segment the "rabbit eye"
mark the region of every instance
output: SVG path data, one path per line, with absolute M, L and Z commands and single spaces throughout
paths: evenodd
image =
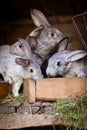
M 55 37 L 56 36 L 54 32 L 51 32 L 50 35 L 51 37 Z
M 54 35 L 54 33 L 51 33 L 52 38 Z
M 34 71 L 31 67 L 30 69 L 30 73 L 33 73 Z
M 60 62 L 58 60 L 57 65 L 58 66 L 60 66 Z
M 19 47 L 22 48 L 22 44 L 19 44 Z

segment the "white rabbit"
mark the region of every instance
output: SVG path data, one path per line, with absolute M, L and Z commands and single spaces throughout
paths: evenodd
M 42 12 L 36 9 L 32 9 L 31 12 L 31 16 L 33 21 L 37 28 L 38 29 L 36 29 L 29 34 L 29 36 L 33 36 L 37 37 L 37 43 L 33 51 L 35 51 L 33 52 L 42 58 L 42 59 L 46 59 L 49 55 L 52 50 L 53 52 L 53 48 L 55 51 L 55 46 L 56 48 L 58 44 L 58 51 L 60 51 L 66 49 L 69 41 L 69 38 L 63 35 L 63 33 L 62 33 L 57 29 L 52 27 L 49 22 L 48 22 L 46 18 Z M 28 39 L 28 36 L 27 37 Z
M 87 76 L 87 64 L 86 66 L 87 62 L 87 57 L 84 57 L 87 55 L 87 51 L 81 50 L 75 50 L 73 51 L 69 50 L 65 50 L 60 52 L 59 52 L 55 54 L 49 59 L 48 64 L 46 71 L 46 74 L 50 76 L 54 77 L 58 75 L 60 75 L 66 77 L 76 77 L 74 76 L 80 77 Z
M 5 81 L 8 81 L 12 86 L 12 92 L 14 96 L 18 96 L 18 92 L 22 83 L 23 83 L 23 79 L 30 78 L 34 79 L 38 79 L 43 78 L 43 77 L 39 64 L 34 60 L 32 58 L 28 50 L 28 48 L 24 48 L 26 49 L 24 51 L 26 56 L 25 57 L 21 56 L 23 57 L 20 57 L 16 55 L 11 54 L 9 51 L 5 53 L 4 54 L 1 50 L 0 55 L 0 75 L 1 73 Z

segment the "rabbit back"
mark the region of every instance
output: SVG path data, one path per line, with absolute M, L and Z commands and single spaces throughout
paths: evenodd
M 1 45 L 0 48 L 0 52 L 4 52 L 3 53 L 10 51 L 10 45 Z

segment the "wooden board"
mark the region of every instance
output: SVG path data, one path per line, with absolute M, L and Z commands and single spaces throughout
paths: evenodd
M 31 101 L 31 97 L 33 94 L 33 98 L 32 103 L 33 103 L 37 100 L 55 101 L 56 100 L 61 98 L 72 97 L 74 98 L 81 95 L 85 93 L 87 89 L 87 78 L 85 77 L 75 77 L 71 78 L 49 78 L 33 81 L 35 80 L 28 79 L 24 80 L 24 93 L 26 97 L 27 96 L 29 101 L 30 103 Z M 26 96 L 25 92 L 26 93 L 25 91 L 27 91 L 27 95 Z M 33 84 L 30 83 L 33 82 Z M 34 94 L 33 92 L 34 90 Z M 35 97 L 34 95 L 35 93 Z
M 53 124 L 54 122 L 52 121 L 55 121 L 55 123 L 55 124 L 60 125 L 61 124 L 62 125 L 63 124 L 64 126 L 64 123 L 60 118 L 56 120 L 57 121 L 53 120 L 55 119 L 54 116 L 55 115 L 38 114 L 40 115 L 36 114 L 32 115 L 33 114 L 29 115 L 31 114 L 24 114 L 26 115 L 20 114 L 21 115 L 17 114 L 9 114 L 7 115 L 0 115 L 0 129 L 16 129 L 30 127 L 31 127 L 35 126 L 33 127 L 38 126 L 48 126 Z
M 30 79 L 28 80 L 27 78 L 24 82 L 24 95 L 29 99 L 29 103 L 34 103 L 36 100 L 35 87 L 35 81 Z M 30 87 L 29 88 L 29 86 L 30 86 Z
M 0 97 L 7 96 L 10 92 L 11 87 L 9 83 L 8 82 L 0 81 Z

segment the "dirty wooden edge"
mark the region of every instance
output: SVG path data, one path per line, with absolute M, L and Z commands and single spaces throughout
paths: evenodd
M 57 125 L 65 125 L 63 121 L 64 120 L 62 120 L 59 118 L 56 119 L 54 115 L 40 114 L 41 115 L 36 114 L 32 115 L 33 114 L 23 114 L 25 115 L 21 114 L 6 114 L 8 115 L 3 114 L 1 115 L 0 116 L 0 129 L 14 129 L 21 128 L 32 127 L 45 126 L 49 126 L 54 124 Z
M 27 98 L 30 103 L 35 103 L 36 100 L 41 100 L 45 101 L 43 100 L 50 101 L 54 101 L 58 99 L 63 98 L 70 97 L 75 98 L 82 95 L 83 94 L 87 92 L 87 78 L 85 77 L 74 77 L 72 78 L 54 78 L 52 79 L 48 78 L 34 81 L 35 80 L 28 79 L 24 80 L 24 94 Z M 62 91 L 62 88 L 64 88 L 64 90 L 68 90 L 66 91 Z M 50 87 L 52 91 L 49 91 L 49 89 Z M 57 85 L 59 82 L 60 86 Z M 71 92 L 69 93 L 67 93 L 67 91 Z M 59 93 L 55 93 L 57 92 L 59 91 Z M 73 83 L 74 81 L 74 85 Z M 54 88 L 53 86 L 54 84 Z M 44 87 L 45 86 L 47 87 Z
M 60 117 L 54 115 L 40 114 L 39 115 L 37 114 L 31 115 L 33 114 L 9 114 L 3 115 L 5 114 L 0 114 L 0 129 L 16 129 L 25 128 L 34 127 L 47 126 L 51 126 L 58 125 L 67 126 L 65 127 L 69 126 L 69 123 L 64 122 Z M 85 128 L 87 123 L 87 122 L 85 122 L 83 128 Z

